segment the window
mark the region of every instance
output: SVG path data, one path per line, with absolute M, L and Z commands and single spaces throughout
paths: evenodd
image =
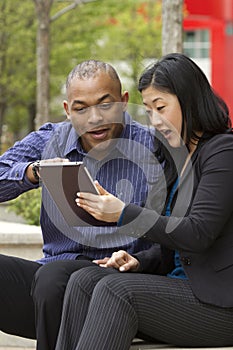
M 209 52 L 210 50 L 210 39 L 209 30 L 196 30 L 194 31 L 186 31 L 184 32 L 184 36 L 183 49 L 185 54 L 193 58 L 209 58 L 210 56 Z

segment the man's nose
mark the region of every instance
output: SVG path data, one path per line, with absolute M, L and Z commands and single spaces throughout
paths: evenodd
M 98 123 L 98 122 L 103 120 L 103 118 L 101 114 L 101 110 L 97 107 L 99 106 L 91 106 L 90 108 L 89 106 L 88 117 L 88 122 L 91 123 Z

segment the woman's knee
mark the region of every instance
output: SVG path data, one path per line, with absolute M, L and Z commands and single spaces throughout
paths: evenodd
M 94 291 L 96 295 L 101 296 L 99 295 L 110 294 L 116 297 L 117 298 L 119 297 L 126 300 L 130 297 L 130 292 L 127 287 L 124 281 L 126 276 L 124 275 L 123 277 L 122 273 L 118 273 L 120 274 L 108 275 L 104 277 L 96 284 L 95 291 Z
M 70 278 L 67 286 L 67 290 L 71 291 L 72 289 L 73 293 L 75 289 L 80 288 L 84 291 L 90 295 L 91 295 L 95 287 L 99 282 L 101 280 L 106 276 L 111 275 L 116 273 L 112 269 L 108 269 L 102 268 L 98 266 L 90 266 L 92 267 L 87 267 L 73 273 L 72 274 Z

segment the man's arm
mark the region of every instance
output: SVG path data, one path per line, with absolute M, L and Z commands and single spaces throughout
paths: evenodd
M 23 139 L 17 142 L 0 157 L 0 203 L 14 198 L 24 192 L 39 186 L 39 183 L 33 174 L 32 167 L 32 163 L 41 158 L 43 151 L 47 142 L 50 138 L 57 126 L 57 124 L 47 123 L 41 127 L 38 131 L 32 132 Z

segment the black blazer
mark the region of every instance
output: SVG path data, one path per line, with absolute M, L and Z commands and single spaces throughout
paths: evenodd
M 182 265 L 190 281 L 194 294 L 203 302 L 223 307 L 233 307 L 233 133 L 213 136 L 210 140 L 199 144 L 181 179 L 175 198 L 172 204 L 173 210 L 170 217 L 162 216 L 152 210 L 138 207 L 131 204 L 125 207 L 122 223 L 122 231 L 136 237 L 143 237 L 161 245 L 161 250 L 157 244 L 153 246 L 147 251 L 141 252 L 136 255 L 140 262 L 141 270 L 146 273 L 165 274 L 173 269 L 173 259 L 174 249 L 179 251 Z

